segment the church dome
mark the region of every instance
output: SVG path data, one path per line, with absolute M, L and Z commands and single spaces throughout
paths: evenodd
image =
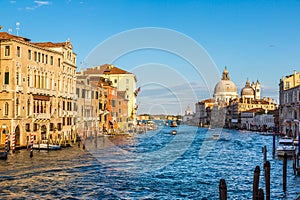
M 217 101 L 222 100 L 228 102 L 229 100 L 234 99 L 238 97 L 237 90 L 237 89 L 234 83 L 230 80 L 229 73 L 226 67 L 225 68 L 223 72 L 222 77 L 222 78 L 216 85 L 214 89 L 214 97 L 215 97 Z
M 235 84 L 230 80 L 229 73 L 227 69 L 227 67 L 226 66 L 223 72 L 222 78 L 216 85 L 214 90 L 214 94 L 218 93 L 231 92 L 235 92 L 236 94 L 237 90 Z
M 250 86 L 250 83 L 247 79 L 245 87 L 241 90 L 241 94 L 242 98 L 243 96 L 247 98 L 254 98 L 255 93 L 254 89 Z
M 214 91 L 215 95 L 216 93 L 231 92 L 237 92 L 237 90 L 235 84 L 230 80 L 220 80 L 216 85 Z

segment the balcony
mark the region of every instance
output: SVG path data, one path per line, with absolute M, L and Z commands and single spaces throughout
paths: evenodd
M 34 116 L 35 119 L 50 119 L 50 114 L 48 113 L 35 113 Z
M 23 86 L 17 85 L 16 88 L 16 92 L 23 92 Z
M 2 87 L 2 91 L 9 91 L 9 85 L 3 85 Z

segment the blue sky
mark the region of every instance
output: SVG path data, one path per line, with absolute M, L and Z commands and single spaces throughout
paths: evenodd
M 169 29 L 185 35 L 201 45 L 208 54 L 217 68 L 221 73 L 225 65 L 228 67 L 232 81 L 236 84 L 239 94 L 247 79 L 255 81 L 258 79 L 262 85 L 262 95 L 272 97 L 276 100 L 278 96 L 278 84 L 281 77 L 287 75 L 292 74 L 294 69 L 299 71 L 300 58 L 299 54 L 300 40 L 300 1 L 224 1 L 220 0 L 208 1 L 185 1 L 175 0 L 164 1 L 152 0 L 120 1 L 116 0 L 112 1 L 92 0 L 88 1 L 60 0 L 62 1 L 0 0 L 0 24 L 4 27 L 2 31 L 7 31 L 11 28 L 12 34 L 16 34 L 16 22 L 20 22 L 19 35 L 29 38 L 33 41 L 45 41 L 60 42 L 70 38 L 77 56 L 78 69 L 89 66 L 85 59 L 97 46 L 113 36 L 129 30 L 146 27 L 155 27 Z M 191 82 L 196 96 L 187 100 L 178 107 L 178 103 L 172 104 L 172 99 L 166 91 L 161 91 L 161 98 L 157 98 L 155 103 L 151 105 L 151 99 L 146 99 L 148 85 L 142 88 L 139 98 L 140 112 L 148 112 L 159 113 L 161 109 L 169 113 L 180 114 L 187 104 L 195 105 L 194 99 L 199 100 L 209 97 L 211 93 L 204 92 L 203 79 L 195 74 L 188 66 L 189 64 L 184 60 L 167 52 L 160 51 L 156 49 L 139 52 L 131 52 L 115 60 L 114 64 L 119 67 L 130 71 L 141 65 L 156 63 L 172 68 L 186 80 L 184 84 L 175 81 L 174 84 L 167 86 L 176 94 L 180 87 L 182 92 L 186 83 Z M 138 78 L 138 85 L 144 82 Z

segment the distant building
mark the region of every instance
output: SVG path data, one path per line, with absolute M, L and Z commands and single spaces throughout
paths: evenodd
M 182 116 L 182 119 L 183 123 L 188 123 L 192 122 L 194 117 L 194 113 L 192 111 L 190 107 L 190 105 L 188 105 L 185 111 L 185 115 Z
M 297 137 L 299 134 L 299 128 L 300 106 L 300 73 L 298 73 L 294 69 L 294 73 L 290 75 L 281 78 L 279 85 L 279 132 L 290 136 Z
M 98 78 L 102 77 L 107 79 L 111 81 L 111 86 L 116 88 L 118 92 L 119 91 L 126 91 L 125 94 L 127 96 L 123 97 L 128 101 L 127 105 L 128 107 L 126 116 L 125 116 L 124 112 L 122 116 L 127 118 L 126 121 L 130 124 L 134 124 L 136 120 L 137 106 L 136 102 L 136 98 L 140 90 L 140 88 L 136 88 L 136 84 L 137 80 L 136 76 L 132 73 L 128 72 L 113 65 L 107 64 L 103 64 L 105 65 L 95 66 L 97 67 L 88 68 L 85 70 L 80 72 L 78 75 L 83 74 L 89 74 L 90 77 Z

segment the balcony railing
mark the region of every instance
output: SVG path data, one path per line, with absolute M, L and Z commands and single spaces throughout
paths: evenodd
M 48 113 L 35 113 L 34 116 L 35 119 L 50 119 L 50 114 Z
M 21 86 L 17 85 L 16 90 L 16 92 L 23 92 L 23 86 Z
M 8 91 L 9 89 L 9 85 L 3 85 L 2 87 L 2 91 Z

